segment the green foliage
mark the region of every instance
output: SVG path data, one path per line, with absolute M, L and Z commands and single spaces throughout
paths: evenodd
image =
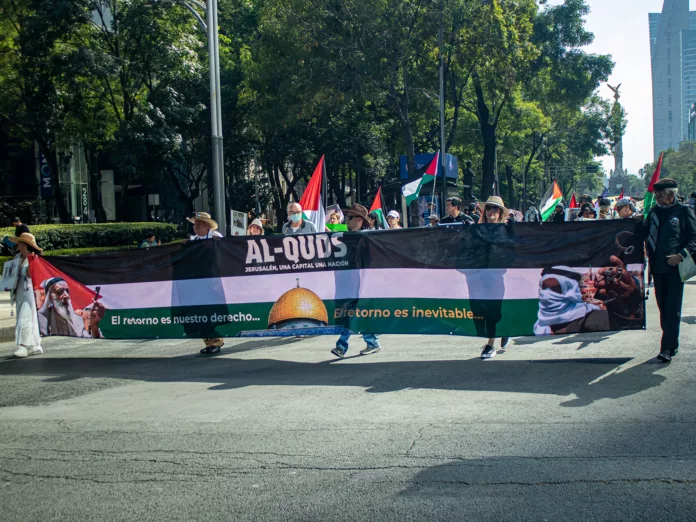
M 106 247 L 137 246 L 145 237 L 145 232 L 154 231 L 158 239 L 165 243 L 173 241 L 178 235 L 177 227 L 171 224 L 157 223 L 110 223 L 108 224 L 59 225 L 40 225 L 29 227 L 36 238 L 37 244 L 47 252 L 66 249 Z M 15 234 L 13 228 L 0 229 L 0 236 Z
M 665 151 L 661 173 L 661 178 L 670 178 L 675 179 L 678 183 L 680 195 L 683 195 L 688 198 L 691 192 L 696 191 L 696 144 L 692 143 L 683 143 L 679 150 L 671 149 Z M 645 165 L 644 170 L 644 184 L 647 189 L 651 178 L 657 166 L 657 161 Z
M 5 225 L 10 224 L 15 217 L 19 217 L 23 223 L 30 224 L 38 224 L 45 223 L 45 216 L 41 208 L 41 202 L 38 200 L 12 201 L 4 199 L 0 201 L 0 224 Z
M 568 0 L 550 5 L 546 0 L 445 0 L 438 2 L 415 0 L 219 0 L 220 62 L 226 184 L 230 208 L 253 209 L 252 157 L 256 151 L 262 170 L 261 203 L 270 201 L 281 221 L 288 201 L 298 199 L 321 154 L 326 154 L 330 201 L 345 205 L 348 197 L 365 203 L 377 184 L 397 181 L 399 155 L 407 155 L 409 169 L 413 171 L 415 154 L 439 149 L 438 65 L 442 56 L 446 92 L 445 127 L 447 151 L 474 164 L 476 196 L 487 197 L 497 173 L 503 194 L 514 206 L 519 206 L 523 174 L 527 181 L 529 199 L 538 199 L 555 167 L 572 166 L 561 183 L 566 191 L 578 186 L 595 187 L 601 177 L 585 175 L 583 167 L 612 147 L 625 127 L 625 115 L 594 95 L 599 83 L 607 79 L 613 66 L 610 57 L 584 52 L 594 36 L 584 28 L 589 9 L 585 0 Z M 210 97 L 207 42 L 189 11 L 177 2 L 134 0 L 0 0 L 3 16 L 0 20 L 0 114 L 30 144 L 36 139 L 45 155 L 55 157 L 56 147 L 79 141 L 83 144 L 93 186 L 91 206 L 101 218 L 99 160 L 108 158 L 121 178 L 123 206 L 128 204 L 128 186 L 136 183 L 172 187 L 189 214 L 196 199 L 211 189 Z

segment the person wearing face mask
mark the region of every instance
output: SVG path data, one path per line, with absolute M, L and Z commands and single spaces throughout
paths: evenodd
M 287 208 L 289 222 L 285 223 L 282 228 L 282 233 L 285 235 L 291 235 L 312 234 L 317 233 L 316 227 L 310 222 L 303 219 L 303 210 L 299 203 L 290 203 Z
M 264 235 L 264 230 L 261 221 L 257 218 L 252 221 L 247 230 L 247 235 Z
M 654 283 L 655 295 L 660 315 L 660 323 L 663 332 L 660 351 L 656 358 L 658 362 L 669 363 L 679 352 L 679 333 L 684 286 L 678 268 L 682 261 L 696 252 L 696 217 L 691 209 L 677 201 L 678 186 L 676 181 L 670 178 L 663 178 L 654 185 L 656 205 L 649 210 L 643 223 L 647 234 L 646 244 L 651 272 Z

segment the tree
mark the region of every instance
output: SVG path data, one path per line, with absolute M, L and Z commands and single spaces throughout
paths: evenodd
M 71 35 L 87 22 L 86 2 L 78 0 L 58 0 L 51 2 L 36 0 L 0 0 L 0 9 L 3 15 L 0 19 L 0 89 L 4 94 L 0 99 L 0 115 L 11 125 L 14 130 L 32 142 L 36 142 L 42 155 L 50 167 L 55 203 L 60 220 L 66 224 L 71 221 L 60 182 L 56 150 L 66 120 L 65 95 L 62 82 L 62 55 L 69 50 Z

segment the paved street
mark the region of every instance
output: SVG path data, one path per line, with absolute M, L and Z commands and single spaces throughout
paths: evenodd
M 523 338 L 492 362 L 480 361 L 480 340 L 442 337 L 384 336 L 382 353 L 336 361 L 329 353 L 333 339 L 228 340 L 222 356 L 207 358 L 198 355 L 198 341 L 102 341 L 55 339 L 45 341 L 45 355 L 26 360 L 0 359 L 0 510 L 2 521 L 61 520 L 458 520 L 696 520 L 696 285 L 688 285 L 683 320 L 683 352 L 670 367 L 645 363 L 657 353 L 659 339 L 654 304 L 650 302 L 649 332 L 575 336 L 543 340 Z M 11 354 L 12 344 L 0 344 L 2 354 Z M 362 344 L 355 341 L 351 349 L 354 356 Z

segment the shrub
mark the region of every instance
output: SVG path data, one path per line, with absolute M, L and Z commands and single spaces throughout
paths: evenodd
M 162 243 L 169 243 L 178 237 L 178 230 L 176 225 L 163 223 L 105 223 L 103 224 L 56 225 L 30 225 L 31 233 L 35 235 L 38 245 L 47 252 L 67 249 L 130 246 L 136 246 L 141 243 L 147 231 L 153 231 Z M 0 237 L 7 235 L 14 235 L 14 228 L 0 229 Z
M 15 217 L 19 217 L 24 223 L 45 223 L 46 221 L 42 209 L 41 200 L 26 200 L 16 201 L 0 200 L 0 222 L 4 225 L 10 224 Z

